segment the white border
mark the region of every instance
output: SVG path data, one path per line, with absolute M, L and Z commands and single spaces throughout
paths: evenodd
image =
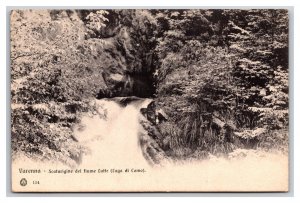
M 108 0 L 104 1 L 100 0 L 53 0 L 49 1 L 43 0 L 0 0 L 0 6 L 1 46 L 0 60 L 2 65 L 0 70 L 1 94 L 0 100 L 1 104 L 1 114 L 0 158 L 0 202 L 28 202 L 33 203 L 42 201 L 51 203 L 63 201 L 78 202 L 85 201 L 98 202 L 97 197 L 92 197 L 87 200 L 77 197 L 71 197 L 63 198 L 57 197 L 40 199 L 34 197 L 18 198 L 7 197 L 5 179 L 6 181 L 6 154 L 10 146 L 6 146 L 6 127 L 7 123 L 6 106 L 7 96 L 6 92 L 7 88 L 7 77 L 6 66 L 7 62 L 6 53 L 6 39 L 7 17 L 6 12 L 7 6 L 14 6 L 18 7 L 22 6 L 54 7 L 58 6 L 92 7 L 90 6 L 105 7 L 177 7 L 181 6 L 186 7 L 233 7 L 242 7 L 246 6 L 255 7 L 271 7 L 294 6 L 294 66 L 294 128 L 294 141 L 295 145 L 294 150 L 294 197 L 285 197 L 281 198 L 275 197 L 256 197 L 255 199 L 242 197 L 221 197 L 205 197 L 201 199 L 210 202 L 222 201 L 229 202 L 242 202 L 262 201 L 275 203 L 278 202 L 300 202 L 299 193 L 299 167 L 299 148 L 296 147 L 299 145 L 299 128 L 297 124 L 299 121 L 299 107 L 296 106 L 299 104 L 299 94 L 297 94 L 297 89 L 299 81 L 299 60 L 300 56 L 299 49 L 300 44 L 299 39 L 300 34 L 299 30 L 300 22 L 300 7 L 299 0 L 211 0 L 199 0 L 199 2 L 195 0 L 136 0 Z M 118 199 L 122 201 L 132 202 L 136 201 L 151 202 L 159 200 L 174 202 L 181 202 L 186 200 L 178 197 L 165 199 L 162 197 L 153 199 L 127 198 Z M 159 196 L 188 196 L 184 194 L 162 194 Z M 191 197 L 186 201 L 200 201 L 197 197 Z M 134 194 L 117 194 L 114 196 L 134 196 Z M 100 199 L 105 202 L 113 199 L 110 198 Z M 256 194 L 240 194 L 246 196 L 255 196 Z M 153 194 L 147 194 L 141 196 L 153 196 Z M 215 193 L 210 196 L 220 196 Z M 59 194 L 61 197 L 65 194 Z M 88 194 L 94 196 L 97 194 Z

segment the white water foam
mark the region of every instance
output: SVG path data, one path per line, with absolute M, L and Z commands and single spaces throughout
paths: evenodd
M 147 165 L 146 161 L 143 156 L 139 144 L 138 134 L 140 126 L 138 121 L 140 113 L 140 109 L 146 107 L 151 100 L 152 99 L 145 99 L 141 100 L 135 101 L 124 107 L 120 106 L 117 102 L 109 100 L 97 100 L 96 103 L 100 106 L 99 112 L 103 108 L 108 110 L 106 119 L 101 118 L 99 115 L 89 116 L 84 116 L 80 124 L 84 126 L 84 130 L 75 130 L 74 135 L 79 142 L 89 149 L 91 153 L 83 156 L 83 160 L 80 166 L 93 167 L 91 166 L 104 167 L 122 167 L 137 166 L 135 165 L 146 167 Z

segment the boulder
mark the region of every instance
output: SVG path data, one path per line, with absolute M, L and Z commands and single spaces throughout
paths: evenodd
M 168 116 L 167 115 L 164 111 L 163 109 L 158 109 L 158 111 L 157 109 L 155 113 L 156 115 L 156 124 L 160 123 L 164 121 L 167 121 L 168 120 Z
M 156 106 L 154 101 L 153 101 L 149 103 L 147 107 L 148 108 L 142 108 L 141 110 L 142 116 L 143 114 L 145 118 L 153 124 L 156 124 L 156 116 L 155 112 Z
M 154 101 L 153 101 L 145 108 L 141 109 L 141 113 L 153 124 L 155 125 L 168 120 L 169 117 L 168 116 L 164 111 L 162 108 L 157 109 L 156 105 Z

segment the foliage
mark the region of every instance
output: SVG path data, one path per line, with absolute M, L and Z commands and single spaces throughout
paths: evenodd
M 205 157 L 208 153 L 215 154 L 232 152 L 237 146 L 233 138 L 236 133 L 250 138 L 255 130 L 263 129 L 258 137 L 256 146 L 266 149 L 272 146 L 278 149 L 287 145 L 288 107 L 288 15 L 286 10 L 259 9 L 249 10 L 189 10 L 183 9 L 165 10 L 127 10 L 16 10 L 11 12 L 11 56 L 12 146 L 14 154 L 23 153 L 31 157 L 59 160 L 72 166 L 80 162 L 80 155 L 86 150 L 73 138 L 72 126 L 79 122 L 82 112 L 92 111 L 93 107 L 89 104 L 90 98 L 133 95 L 139 96 L 138 92 L 148 91 L 147 95 L 154 95 L 158 107 L 168 114 L 169 120 L 156 126 L 163 136 L 159 144 L 168 152 L 169 156 L 180 158 L 191 157 Z M 111 75 L 118 75 L 121 81 L 115 81 Z M 126 85 L 132 88 L 125 91 Z
M 95 12 L 90 12 L 86 18 L 87 22 L 86 26 L 87 28 L 88 33 L 95 34 L 98 32 L 100 32 L 101 28 L 106 27 L 105 21 L 106 22 L 110 21 L 107 19 L 109 18 L 103 17 L 108 14 L 108 11 L 103 10 L 99 10 Z
M 153 18 L 147 10 L 82 10 L 78 11 L 70 10 L 16 10 L 11 12 L 11 101 L 13 106 L 11 111 L 12 141 L 13 157 L 20 153 L 30 157 L 41 159 L 59 160 L 71 166 L 79 163 L 81 154 L 86 151 L 74 138 L 72 129 L 76 123 L 80 122 L 81 112 L 94 111 L 89 101 L 101 92 L 102 96 L 111 96 L 113 92 L 117 92 L 115 84 L 109 85 L 103 76 L 105 73 L 112 74 L 119 74 L 128 79 L 127 73 L 135 74 L 144 70 L 148 73 L 152 67 L 147 51 L 152 49 L 149 44 L 153 43 L 149 38 L 155 29 Z
M 281 110 L 286 111 L 288 107 L 288 22 L 287 10 L 253 10 L 247 11 L 243 10 L 239 10 L 235 12 L 227 12 L 229 29 L 228 30 L 228 38 L 230 51 L 234 65 L 234 78 L 240 81 L 237 85 L 240 90 L 238 101 L 241 111 L 249 111 L 254 114 L 253 108 L 262 108 L 266 107 L 270 108 L 274 111 Z M 257 116 L 261 118 L 257 125 L 264 125 L 264 116 L 273 112 L 265 111 Z
M 156 11 L 160 33 L 156 49 L 159 60 L 157 83 L 157 99 L 159 106 L 165 110 L 171 119 L 170 124 L 178 127 L 178 131 L 165 131 L 160 127 L 165 137 L 176 137 L 178 145 L 173 149 L 188 146 L 196 150 L 218 153 L 213 149 L 220 149 L 224 152 L 229 152 L 234 149 L 233 132 L 244 135 L 257 129 L 267 130 L 259 139 L 260 144 L 265 136 L 277 128 L 287 132 L 288 120 L 288 62 L 287 51 L 288 47 L 287 38 L 288 19 L 286 10 L 195 10 Z M 225 128 L 219 126 L 217 121 L 224 124 Z M 276 141 L 276 136 L 271 139 Z M 282 143 L 279 138 L 278 142 Z
M 11 12 L 11 75 L 12 79 L 11 90 L 11 100 L 13 105 L 18 107 L 12 107 L 12 144 L 13 154 L 23 153 L 28 156 L 43 159 L 59 160 L 71 166 L 73 166 L 79 162 L 79 157 L 85 150 L 74 139 L 72 133 L 72 126 L 80 121 L 80 112 L 89 110 L 89 98 L 95 97 L 99 90 L 106 87 L 103 81 L 100 69 L 103 65 L 97 64 L 99 60 L 104 60 L 93 52 L 95 43 L 84 40 L 87 32 L 86 27 L 74 11 L 66 11 L 50 12 L 47 10 L 37 10 L 33 11 L 25 10 L 17 10 Z M 108 47 L 109 43 L 104 45 Z

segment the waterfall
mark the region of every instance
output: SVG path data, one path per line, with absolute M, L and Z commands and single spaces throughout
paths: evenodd
M 80 124 L 74 131 L 74 135 L 78 142 L 80 143 L 90 151 L 82 157 L 82 166 L 113 167 L 129 167 L 136 166 L 145 167 L 148 165 L 142 153 L 138 137 L 141 127 L 139 123 L 140 109 L 146 107 L 151 101 L 151 99 L 139 99 L 131 102 L 127 105 L 125 107 L 121 105 L 116 101 L 105 99 L 94 101 L 97 107 L 97 115 L 89 115 L 83 116 Z

